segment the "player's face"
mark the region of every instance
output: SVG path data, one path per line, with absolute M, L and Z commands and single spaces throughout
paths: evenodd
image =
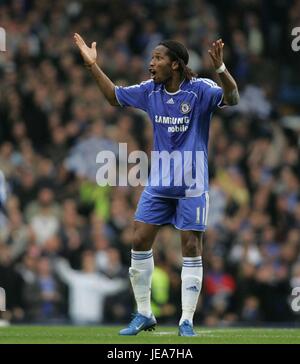
M 166 47 L 159 45 L 153 50 L 152 55 L 151 61 L 149 67 L 149 71 L 151 75 L 151 77 L 154 81 L 156 83 L 164 83 L 171 78 L 176 67 L 175 64 L 177 62 L 172 62 L 167 54 L 168 51 Z

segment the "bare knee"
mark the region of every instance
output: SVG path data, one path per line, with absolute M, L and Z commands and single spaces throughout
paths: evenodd
M 188 257 L 192 257 L 201 256 L 202 254 L 202 245 L 203 233 L 201 232 L 187 232 L 184 234 L 182 234 L 182 252 L 183 256 Z
M 132 246 L 133 246 L 133 250 L 140 251 L 144 251 L 149 250 L 151 249 L 151 245 L 149 249 L 149 243 L 147 238 L 144 233 L 138 230 L 137 230 L 135 231 L 134 232 Z
M 151 229 L 151 228 L 152 227 L 143 225 L 137 224 L 134 229 L 132 245 L 134 251 L 146 251 L 151 249 L 153 244 L 153 241 L 155 237 L 157 229 L 155 228 Z

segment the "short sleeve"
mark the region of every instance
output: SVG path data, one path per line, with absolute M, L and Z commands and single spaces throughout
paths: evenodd
M 206 102 L 210 111 L 215 111 L 216 107 L 220 107 L 222 106 L 223 96 L 223 89 L 219 86 L 213 81 L 209 79 L 203 78 L 201 80 L 201 86 L 203 98 L 204 102 Z
M 133 107 L 147 111 L 148 107 L 148 102 L 149 94 L 153 86 L 153 81 L 149 80 L 136 85 L 134 85 L 127 87 L 115 86 L 115 92 L 116 98 L 118 102 L 121 106 L 129 106 Z

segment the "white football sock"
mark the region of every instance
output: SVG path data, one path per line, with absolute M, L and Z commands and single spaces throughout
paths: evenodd
M 180 326 L 187 319 L 193 326 L 193 319 L 202 285 L 203 273 L 202 260 L 202 256 L 196 257 L 183 257 L 183 264 L 181 276 L 182 284 L 181 295 L 182 293 L 182 315 L 179 324 Z
M 152 249 L 148 251 L 131 251 L 131 266 L 129 269 L 129 274 L 135 298 L 137 305 L 137 312 L 145 316 L 150 317 L 152 313 L 151 306 L 151 285 L 152 273 L 154 269 L 154 262 Z

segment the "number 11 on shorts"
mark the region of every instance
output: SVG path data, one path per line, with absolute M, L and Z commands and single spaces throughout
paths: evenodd
M 200 222 L 200 207 L 197 207 L 196 212 L 196 223 L 199 224 Z

